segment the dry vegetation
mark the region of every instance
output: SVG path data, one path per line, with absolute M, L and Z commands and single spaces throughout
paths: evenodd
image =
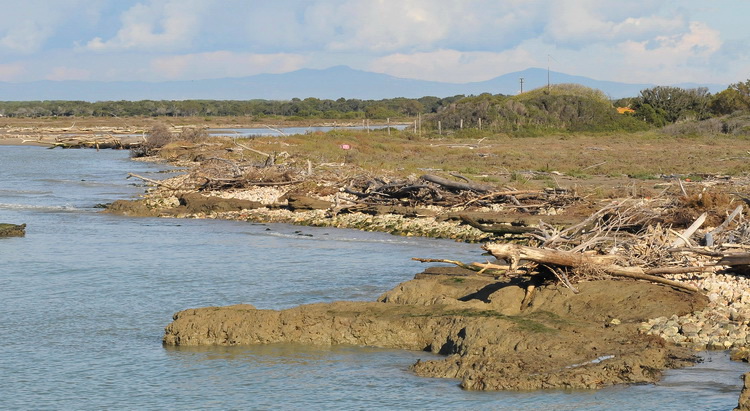
M 293 159 L 309 159 L 315 164 L 340 164 L 354 166 L 374 175 L 388 175 L 405 177 L 412 174 L 422 174 L 426 171 L 438 173 L 458 173 L 473 180 L 533 187 L 569 184 L 574 177 L 579 185 L 606 187 L 616 180 L 615 184 L 622 184 L 630 177 L 630 182 L 639 185 L 650 179 L 653 184 L 659 178 L 673 176 L 699 180 L 705 175 L 729 175 L 739 177 L 750 171 L 749 154 L 750 140 L 734 137 L 706 137 L 680 138 L 659 136 L 652 132 L 623 135 L 560 135 L 541 138 L 524 138 L 495 135 L 462 137 L 419 136 L 409 132 L 393 132 L 390 136 L 384 132 L 359 132 L 338 131 L 327 133 L 316 133 L 285 138 L 260 138 L 242 141 L 242 144 L 267 153 L 286 153 Z M 350 145 L 350 150 L 341 149 L 342 145 Z M 230 147 L 233 142 L 224 142 Z

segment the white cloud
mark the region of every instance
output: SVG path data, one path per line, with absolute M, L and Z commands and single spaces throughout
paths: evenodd
M 303 56 L 282 53 L 272 54 L 235 53 L 227 51 L 212 52 L 160 57 L 153 59 L 150 66 L 158 76 L 169 80 L 192 79 L 201 79 L 231 77 L 240 77 L 263 73 L 281 73 L 295 70 L 301 68 L 306 60 Z
M 47 80 L 61 81 L 70 80 L 89 80 L 92 74 L 90 70 L 78 68 L 62 66 L 58 66 L 51 69 L 51 71 L 46 77 Z
M 24 72 L 26 68 L 24 64 L 19 62 L 4 64 L 0 64 L 0 81 L 14 81 L 18 79 Z
M 53 37 L 66 20 L 74 16 L 76 11 L 82 9 L 94 9 L 96 5 L 89 7 L 85 4 L 92 2 L 84 0 L 57 0 L 52 2 L 40 0 L 27 0 L 23 1 L 0 1 L 0 50 L 10 51 L 15 53 L 28 54 L 39 51 L 47 40 Z
M 514 49 L 498 53 L 490 52 L 463 52 L 455 50 L 440 50 L 431 52 L 408 54 L 393 54 L 376 59 L 368 68 L 369 70 L 405 78 L 416 78 L 434 81 L 466 83 L 487 80 L 502 74 L 527 68 L 537 63 L 534 57 L 528 52 L 522 49 Z
M 53 32 L 49 27 L 46 28 L 33 21 L 25 20 L 14 24 L 12 28 L 8 30 L 0 40 L 0 45 L 4 48 L 13 51 L 23 53 L 30 53 L 35 51 L 41 46 L 42 42 L 48 38 Z
M 566 47 L 577 48 L 596 43 L 616 43 L 628 40 L 638 41 L 648 39 L 661 34 L 677 34 L 688 30 L 688 25 L 683 15 L 675 12 L 668 17 L 655 14 L 653 8 L 645 7 L 638 10 L 632 9 L 626 14 L 619 9 L 624 2 L 620 2 L 589 0 L 572 0 L 563 2 L 556 2 L 552 4 L 551 13 L 545 31 L 544 38 L 551 43 Z M 630 6 L 639 5 L 644 2 L 634 1 Z
M 513 47 L 529 35 L 541 32 L 538 15 L 544 12 L 532 2 L 521 0 L 510 0 L 499 2 L 495 0 L 458 0 L 446 1 L 424 0 L 329 0 L 325 1 L 297 1 L 286 7 L 270 7 L 267 3 L 253 8 L 253 12 L 241 16 L 247 21 L 243 26 L 246 40 L 263 49 L 304 50 L 310 51 L 390 53 L 399 52 L 429 51 L 447 48 L 453 48 L 471 51 L 499 51 L 506 47 Z
M 200 15 L 208 4 L 204 1 L 198 0 L 155 0 L 147 4 L 138 3 L 121 15 L 122 26 L 114 37 L 108 40 L 96 36 L 86 44 L 85 48 L 94 51 L 139 50 L 175 50 L 189 48 L 193 38 L 199 34 Z
M 622 54 L 624 61 L 629 62 L 632 77 L 639 78 L 649 77 L 666 84 L 689 81 L 693 81 L 695 73 L 706 69 L 712 55 L 720 50 L 722 46 L 720 32 L 707 26 L 703 23 L 694 22 L 690 24 L 690 31 L 677 35 L 658 36 L 652 40 L 636 42 L 630 41 L 622 43 L 618 48 Z

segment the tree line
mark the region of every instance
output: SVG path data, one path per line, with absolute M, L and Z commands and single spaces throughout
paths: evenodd
M 0 114 L 9 117 L 93 117 L 163 116 L 176 117 L 201 116 L 252 116 L 256 117 L 271 116 L 337 119 L 378 119 L 412 117 L 422 114 L 437 112 L 442 107 L 464 97 L 460 96 L 441 98 L 429 96 L 416 99 L 398 98 L 380 100 L 340 99 L 336 100 L 312 98 L 300 99 L 296 98 L 288 101 L 262 100 L 258 99 L 241 101 L 237 100 L 181 100 L 103 101 L 97 102 L 77 101 L 8 101 L 0 102 Z
M 105 101 L 97 102 L 75 101 L 52 101 L 0 102 L 0 114 L 9 117 L 56 117 L 201 116 L 243 116 L 262 117 L 273 116 L 304 119 L 404 119 L 423 115 L 424 125 L 442 130 L 456 130 L 464 128 L 483 128 L 502 132 L 525 133 L 542 133 L 552 131 L 591 132 L 632 131 L 708 120 L 711 128 L 728 134 L 750 129 L 750 80 L 730 85 L 726 90 L 712 95 L 706 88 L 687 89 L 668 86 L 659 86 L 642 90 L 638 96 L 611 101 L 602 91 L 575 84 L 561 84 L 541 88 L 513 96 L 486 93 L 476 96 L 459 95 L 445 98 L 429 96 L 416 99 L 400 98 L 378 100 L 297 98 L 286 101 L 264 100 L 181 100 Z M 617 107 L 628 107 L 626 115 L 617 111 Z M 700 128 L 693 127 L 691 132 L 700 132 Z M 689 128 L 682 127 L 680 133 Z

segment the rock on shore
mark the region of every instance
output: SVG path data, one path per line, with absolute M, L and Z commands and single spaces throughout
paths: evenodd
M 322 345 L 345 344 L 421 350 L 442 356 L 428 355 L 411 367 L 416 374 L 429 377 L 458 378 L 465 389 L 482 390 L 556 388 L 593 388 L 622 383 L 652 382 L 660 377 L 662 369 L 687 365 L 693 358 L 690 350 L 665 344 L 663 340 L 638 333 L 638 324 L 650 318 L 685 314 L 705 307 L 704 297 L 645 282 L 600 281 L 579 283 L 581 294 L 574 294 L 564 287 L 548 286 L 539 288 L 531 306 L 521 310 L 524 284 L 517 281 L 501 282 L 477 276 L 424 275 L 420 278 L 402 284 L 381 296 L 377 302 L 341 302 L 306 305 L 282 311 L 260 310 L 248 305 L 191 309 L 179 312 L 165 330 L 164 343 L 170 345 L 235 345 L 291 342 Z
M 709 303 L 704 309 L 683 315 L 660 316 L 643 323 L 640 328 L 641 332 L 661 337 L 672 343 L 698 349 L 740 349 L 750 346 L 750 279 L 742 275 L 731 273 L 708 273 L 704 274 L 679 275 L 672 277 L 678 280 L 689 281 L 705 292 Z
M 0 237 L 21 237 L 25 236 L 25 232 L 26 224 L 22 224 L 18 225 L 14 224 L 0 223 Z

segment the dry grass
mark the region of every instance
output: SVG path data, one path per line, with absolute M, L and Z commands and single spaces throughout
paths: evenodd
M 359 132 L 337 131 L 330 133 L 317 133 L 280 139 L 276 138 L 259 138 L 246 143 L 262 150 L 282 150 L 294 155 L 305 156 L 318 163 L 354 163 L 371 172 L 384 172 L 405 175 L 431 170 L 460 173 L 472 178 L 506 179 L 521 171 L 558 172 L 584 179 L 597 176 L 619 177 L 624 176 L 645 180 L 672 174 L 682 175 L 721 174 L 740 175 L 750 171 L 750 140 L 734 137 L 689 138 L 659 137 L 650 133 L 606 136 L 571 135 L 524 138 L 493 135 L 478 139 L 416 137 L 410 132 L 393 133 L 390 137 L 384 132 Z M 351 150 L 341 149 L 344 144 L 350 145 Z

